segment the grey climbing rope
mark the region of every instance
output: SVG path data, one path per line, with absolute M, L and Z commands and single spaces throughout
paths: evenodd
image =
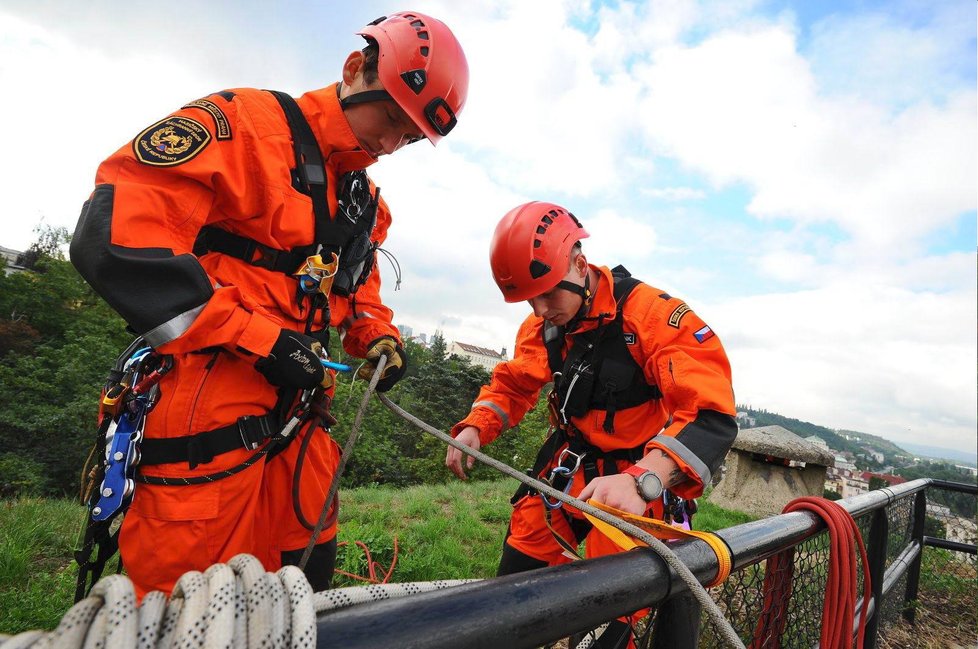
M 339 463 L 333 477 L 319 518 L 311 534 L 310 539 L 298 564 L 299 569 L 304 570 L 318 538 L 324 527 L 335 496 L 338 490 L 340 479 L 359 435 L 359 430 L 371 396 L 374 392 L 387 362 L 387 355 L 381 355 L 378 359 L 376 368 L 365 391 L 346 442 L 342 451 Z
M 475 449 L 459 442 L 446 433 L 435 428 L 401 408 L 384 395 L 378 393 L 377 398 L 393 412 L 439 439 L 497 470 L 526 484 L 538 491 L 572 506 L 605 522 L 649 545 L 679 576 L 699 602 L 719 632 L 726 646 L 738 649 L 744 649 L 743 643 L 716 603 L 684 563 L 661 541 L 645 531 L 621 519 L 566 494 Z

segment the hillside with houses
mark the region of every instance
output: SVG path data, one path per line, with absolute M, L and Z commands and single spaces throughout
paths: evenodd
M 742 437 L 749 438 L 760 432 L 794 440 L 796 454 L 806 445 L 813 452 L 820 451 L 818 463 L 824 466 L 824 496 L 835 499 L 848 498 L 876 489 L 896 485 L 919 478 L 933 478 L 955 482 L 978 483 L 978 470 L 975 466 L 956 463 L 952 460 L 935 459 L 918 456 L 883 438 L 849 430 L 835 430 L 761 410 L 739 407 L 737 417 Z M 962 494 L 943 492 L 935 495 L 935 500 L 927 505 L 928 521 L 946 521 L 942 526 L 949 539 L 974 539 L 976 535 L 974 500 Z M 755 452 L 755 458 L 782 464 L 795 470 L 805 468 L 806 462 L 769 457 L 759 458 Z

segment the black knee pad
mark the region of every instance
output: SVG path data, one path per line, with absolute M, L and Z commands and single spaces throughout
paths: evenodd
M 304 573 L 314 592 L 319 592 L 330 588 L 335 566 L 337 550 L 337 542 L 335 537 L 330 541 L 314 546 L 304 570 Z M 283 565 L 298 565 L 306 549 L 283 551 L 281 555 Z

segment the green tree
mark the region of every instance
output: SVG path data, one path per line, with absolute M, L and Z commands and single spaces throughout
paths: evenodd
M 875 490 L 883 488 L 889 484 L 885 480 L 879 477 L 875 476 L 871 476 L 869 480 L 869 490 Z
M 0 277 L 0 351 L 4 357 L 0 369 L 0 443 L 6 451 L 44 467 L 46 491 L 50 493 L 75 493 L 80 468 L 93 442 L 99 391 L 108 367 L 131 337 L 125 330 L 125 324 L 84 281 L 58 251 L 59 247 L 50 248 L 44 241 L 59 240 L 54 234 L 31 248 L 54 250 L 54 256 L 43 253 L 34 261 L 34 271 Z

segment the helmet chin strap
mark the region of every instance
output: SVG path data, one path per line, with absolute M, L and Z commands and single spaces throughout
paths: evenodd
M 578 311 L 568 322 L 565 326 L 566 331 L 573 331 L 582 322 L 588 311 L 594 294 L 590 291 L 590 273 L 586 271 L 583 286 L 562 279 L 557 285 L 557 287 L 578 295 L 582 298 L 582 303 Z
M 352 105 L 377 101 L 394 100 L 386 90 L 379 89 L 377 90 L 369 90 L 351 94 L 340 100 L 340 106 L 344 109 Z

